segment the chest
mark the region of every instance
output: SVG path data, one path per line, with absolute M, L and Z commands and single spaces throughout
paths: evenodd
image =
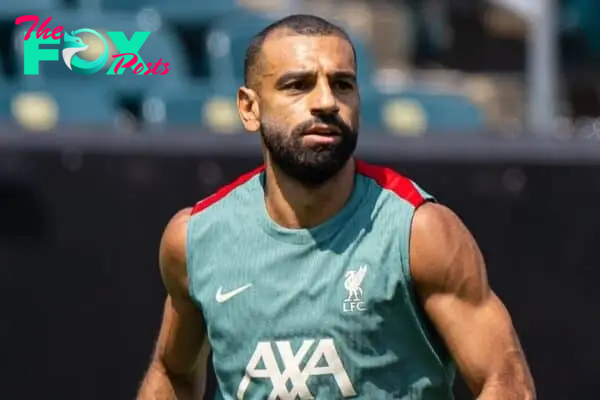
M 402 280 L 399 249 L 392 249 L 384 241 L 365 238 L 345 245 L 330 243 L 328 247 L 283 245 L 274 243 L 268 245 L 232 248 L 216 257 L 207 257 L 208 263 L 197 270 L 204 275 L 194 280 L 203 284 L 198 285 L 197 296 L 202 308 L 209 332 L 218 332 L 220 337 L 232 337 L 236 341 L 248 341 L 297 337 L 308 337 L 358 334 L 377 331 L 386 315 L 392 312 L 393 299 Z

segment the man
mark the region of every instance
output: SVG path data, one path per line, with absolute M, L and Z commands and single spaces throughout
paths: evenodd
M 455 362 L 477 399 L 534 399 L 534 384 L 506 308 L 488 286 L 484 262 L 473 237 L 452 210 L 435 203 L 431 197 L 410 180 L 390 170 L 353 159 L 359 123 L 359 93 L 356 80 L 356 57 L 350 39 L 341 29 L 318 17 L 298 15 L 283 19 L 260 33 L 249 47 L 246 59 L 246 82 L 238 93 L 238 110 L 246 130 L 261 133 L 265 166 L 245 175 L 189 209 L 182 210 L 168 223 L 160 247 L 160 267 L 168 295 L 155 354 L 139 393 L 139 400 L 191 399 L 201 346 L 210 343 L 220 399 L 451 399 Z

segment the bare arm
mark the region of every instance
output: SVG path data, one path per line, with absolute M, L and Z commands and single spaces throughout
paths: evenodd
M 472 392 L 479 400 L 530 400 L 535 398 L 535 389 L 530 371 L 509 314 L 502 302 L 489 287 L 485 265 L 481 252 L 473 237 L 457 216 L 446 207 L 435 204 L 425 204 L 417 210 L 413 222 L 411 240 L 411 272 L 416 289 L 423 303 L 424 309 L 447 345 Z
M 198 363 L 201 350 L 205 349 L 205 328 L 201 313 L 189 297 L 186 264 L 186 233 L 190 210 L 186 209 L 181 211 L 172 218 L 166 228 L 161 241 L 159 253 L 159 261 L 162 278 L 168 294 L 165 304 L 162 322 L 153 358 L 139 391 L 137 400 L 192 400 L 196 394 L 198 378 L 204 379 L 203 367 L 204 363 Z

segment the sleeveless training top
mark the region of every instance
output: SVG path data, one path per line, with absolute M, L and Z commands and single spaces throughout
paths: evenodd
M 213 353 L 213 362 L 218 384 L 216 399 L 385 399 L 426 400 L 451 399 L 455 367 L 447 351 L 423 315 L 412 288 L 409 269 L 409 234 L 415 209 L 432 198 L 410 180 L 388 169 L 356 161 L 355 187 L 346 205 L 335 217 L 312 229 L 287 229 L 278 225 L 267 215 L 264 198 L 264 169 L 260 168 L 239 178 L 199 203 L 193 209 L 187 236 L 187 259 L 190 294 L 203 313 Z

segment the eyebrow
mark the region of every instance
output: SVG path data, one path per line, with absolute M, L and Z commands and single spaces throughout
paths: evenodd
M 314 77 L 317 73 L 314 71 L 305 70 L 303 71 L 291 71 L 284 74 L 276 80 L 276 86 L 281 86 L 291 81 L 296 80 L 305 79 L 308 77 Z M 340 71 L 336 71 L 328 75 L 329 78 L 350 80 L 354 82 L 356 81 L 356 75 L 353 71 L 349 70 L 342 70 Z

